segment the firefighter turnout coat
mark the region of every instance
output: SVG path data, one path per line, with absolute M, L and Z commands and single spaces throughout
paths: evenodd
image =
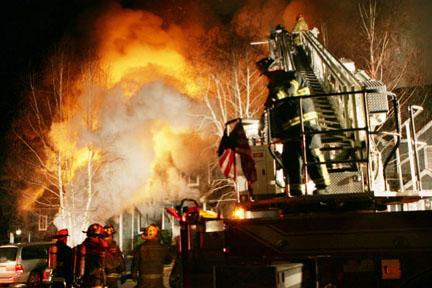
M 107 242 L 103 238 L 96 236 L 91 236 L 86 238 L 79 248 L 81 258 L 84 258 L 84 261 L 80 261 L 84 266 L 84 274 L 82 277 L 82 287 L 91 288 L 89 287 L 97 288 L 101 288 L 106 285 L 105 266 L 105 259 L 108 247 Z
M 303 83 L 303 79 L 293 71 L 276 70 L 265 72 L 270 82 L 268 83 L 269 95 L 265 106 L 270 109 L 271 125 L 277 127 L 272 129 L 272 136 L 282 139 L 284 144 L 282 156 L 282 161 L 285 174 L 289 181 L 291 195 L 299 195 L 304 194 L 303 161 L 302 136 L 301 125 L 302 121 L 305 134 L 304 140 L 307 161 L 324 163 L 324 157 L 320 150 L 321 142 L 321 136 L 313 132 L 321 131 L 318 122 L 318 117 L 312 98 L 305 98 L 300 100 L 298 96 L 310 95 L 309 88 Z M 308 163 L 307 167 L 308 175 L 312 178 L 318 190 L 325 189 L 330 183 L 328 172 L 325 164 L 309 165 Z
M 156 238 L 151 240 L 147 240 L 136 248 L 134 252 L 132 267 L 131 271 L 132 273 L 132 278 L 137 281 L 137 288 L 163 288 L 163 271 L 164 265 L 170 263 L 171 259 L 169 248 L 162 244 Z
M 107 240 L 108 247 L 105 259 L 105 267 L 107 283 L 108 288 L 119 287 L 119 282 L 126 268 L 125 260 L 121 251 L 119 247 L 115 241 L 111 238 Z

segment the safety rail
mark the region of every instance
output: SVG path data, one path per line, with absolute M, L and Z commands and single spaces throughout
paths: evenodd
M 368 93 L 373 93 L 374 90 L 363 89 L 357 91 L 328 93 L 298 96 L 294 97 L 300 104 L 300 122 L 302 142 L 305 143 L 305 136 L 308 134 L 334 134 L 350 132 L 357 132 L 362 131 L 366 135 L 364 143 L 359 152 L 355 154 L 355 159 L 345 160 L 347 159 L 327 159 L 323 162 L 307 161 L 306 145 L 302 145 L 303 149 L 302 157 L 303 159 L 303 169 L 305 184 L 308 182 L 307 165 L 317 165 L 324 164 L 328 166 L 330 165 L 348 163 L 358 165 L 358 171 L 364 171 L 365 175 L 364 183 L 366 183 L 368 189 L 364 192 L 376 192 L 378 185 L 382 186 L 381 190 L 386 190 L 385 183 L 386 181 L 384 173 L 378 177 L 378 169 L 383 169 L 388 164 L 381 165 L 377 164 L 378 158 L 374 153 L 377 153 L 376 144 L 373 137 L 379 135 L 392 135 L 400 140 L 400 124 L 396 125 L 397 127 L 396 131 L 391 132 L 385 131 L 379 132 L 371 130 L 370 121 L 366 121 L 364 125 L 360 127 L 344 128 L 337 130 L 324 130 L 311 132 L 311 131 L 306 132 L 303 118 L 302 103 L 304 99 L 323 97 L 349 97 L 353 94 L 358 95 L 363 100 L 363 117 L 369 120 L 369 112 L 367 108 L 367 99 Z M 278 163 L 283 167 L 282 163 L 272 150 L 272 133 L 271 122 L 269 118 L 272 108 L 268 108 L 265 113 L 264 123 L 267 131 L 264 134 L 271 153 Z M 399 114 L 399 102 L 394 100 L 395 119 L 396 123 L 400 123 Z M 276 103 L 282 103 L 286 101 L 290 101 L 293 97 L 288 97 L 277 101 Z M 388 154 L 388 159 L 397 154 L 396 149 Z M 416 157 L 417 163 L 410 166 L 416 165 L 416 171 L 418 171 L 418 156 Z M 415 118 L 418 112 L 416 111 L 411 118 Z M 407 120 L 407 122 L 412 123 L 413 120 Z M 418 155 L 414 147 L 414 153 Z M 396 144 L 394 148 L 399 148 Z M 407 134 L 409 132 L 407 127 Z
M 332 77 L 339 81 L 334 83 L 330 82 L 329 84 L 333 84 L 329 90 L 336 91 L 340 91 L 342 86 L 346 89 L 358 89 L 362 86 L 352 73 L 320 43 L 311 31 L 301 32 L 303 46 L 311 61 L 311 65 L 317 77 L 326 85 L 326 81 Z
M 412 191 L 417 192 L 422 191 L 420 164 L 418 153 L 419 151 L 419 143 L 415 123 L 415 119 L 423 110 L 422 106 L 412 105 L 408 107 L 409 114 L 409 118 L 399 125 L 400 134 L 390 135 L 393 139 L 386 144 L 383 148 L 383 150 L 389 149 L 389 145 L 394 145 L 395 149 L 395 166 L 399 192 L 405 192 L 406 186 L 412 186 Z M 409 167 L 409 180 L 406 184 L 404 181 L 402 167 L 407 164 Z M 408 157 L 402 160 L 400 149 L 400 144 L 405 143 L 407 146 L 407 153 Z M 388 156 L 386 163 L 390 162 L 392 154 Z M 402 135 L 403 131 L 405 131 L 405 137 L 403 140 Z M 398 143 L 395 146 L 394 143 Z
M 306 156 L 306 145 L 302 145 L 303 149 L 302 153 L 303 163 L 304 163 L 303 168 L 304 181 L 305 187 L 307 187 L 308 177 L 307 166 L 312 165 L 329 165 L 347 163 L 357 163 L 359 172 L 361 169 L 361 163 L 366 164 L 366 178 L 364 182 L 366 182 L 368 188 L 366 192 L 372 192 L 372 184 L 375 180 L 371 178 L 372 174 L 370 170 L 371 163 L 370 162 L 370 138 L 371 132 L 367 120 L 362 127 L 345 128 L 338 130 L 327 130 L 312 132 L 306 132 L 304 124 L 303 115 L 302 103 L 304 99 L 322 97 L 351 97 L 351 95 L 359 95 L 363 99 L 364 107 L 363 111 L 365 119 L 368 119 L 368 111 L 366 102 L 367 90 L 357 90 L 359 91 L 343 92 L 338 92 L 332 93 L 297 96 L 294 98 L 299 101 L 300 121 L 302 143 L 306 142 L 305 138 L 307 134 L 318 134 L 335 133 L 354 132 L 363 131 L 367 135 L 364 148 L 366 150 L 364 154 L 360 151 L 357 155 L 356 159 L 346 160 L 334 160 L 328 159 L 323 162 L 309 162 Z M 271 122 L 267 118 L 266 124 L 268 124 L 267 129 L 268 129 L 267 136 L 268 137 L 267 142 L 271 144 Z M 292 97 L 288 97 L 277 101 L 281 103 L 292 100 Z M 270 152 L 274 155 L 274 151 L 270 148 Z M 282 161 L 278 161 L 280 165 Z M 269 115 L 270 111 L 266 114 Z

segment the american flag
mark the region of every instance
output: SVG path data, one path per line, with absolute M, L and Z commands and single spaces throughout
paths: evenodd
M 222 172 L 226 177 L 235 179 L 236 177 L 235 154 L 235 148 L 231 140 L 233 139 L 228 136 L 226 129 L 225 130 L 221 140 L 218 150 L 219 164 L 221 168 Z
M 235 179 L 237 175 L 235 159 L 235 154 L 238 153 L 240 155 L 241 165 L 244 174 L 248 181 L 251 183 L 255 182 L 257 178 L 256 174 L 255 163 L 252 157 L 252 153 L 241 121 L 239 121 L 235 126 L 232 132 L 228 136 L 226 128 L 225 130 L 218 149 L 219 163 L 220 166 L 224 175 L 227 177 Z

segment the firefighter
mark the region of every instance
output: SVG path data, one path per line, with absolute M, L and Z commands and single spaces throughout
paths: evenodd
M 125 258 L 124 260 L 123 254 L 120 249 L 116 242 L 113 238 L 113 236 L 116 232 L 112 224 L 108 224 L 104 226 L 105 238 L 104 238 L 108 245 L 108 251 L 106 255 L 105 268 L 107 283 L 107 288 L 116 288 L 120 287 L 119 282 L 124 282 L 123 279 L 124 279 L 123 275 L 126 269 Z
M 107 252 L 108 246 L 107 242 L 103 238 L 105 234 L 103 226 L 95 222 L 88 227 L 87 231 L 82 232 L 86 233 L 87 237 L 80 246 L 78 250 L 80 251 L 79 271 L 83 274 L 79 275 L 81 287 L 91 288 L 102 288 L 106 286 L 105 267 L 105 257 Z
M 282 161 L 285 176 L 289 181 L 290 192 L 291 196 L 299 196 L 305 193 L 303 174 L 303 155 L 301 131 L 300 110 L 300 100 L 294 96 L 310 95 L 309 88 L 303 83 L 303 79 L 294 71 L 285 71 L 280 69 L 272 70 L 272 66 L 275 66 L 274 60 L 270 58 L 264 58 L 256 63 L 259 71 L 267 77 L 269 82 L 267 86 L 270 93 L 264 105 L 274 113 L 275 123 L 281 131 L 279 136 L 283 143 Z M 302 120 L 304 125 L 306 152 L 306 158 L 308 162 L 324 162 L 324 157 L 320 150 L 321 142 L 320 134 L 313 133 L 321 130 L 318 123 L 318 116 L 315 110 L 313 102 L 311 98 L 302 99 Z M 307 165 L 307 173 L 314 182 L 316 187 L 315 194 L 321 194 L 326 193 L 326 188 L 330 183 L 328 172 L 325 164 L 318 164 L 316 165 Z
M 132 274 L 132 278 L 137 284 L 136 288 L 163 288 L 163 273 L 164 265 L 170 263 L 171 259 L 169 248 L 162 244 L 159 238 L 160 231 L 158 225 L 153 224 L 145 228 L 141 236 L 141 238 L 146 241 L 137 247 L 134 252 L 131 272 Z
M 304 18 L 302 14 L 298 14 L 296 18 L 296 23 L 293 29 L 294 39 L 294 44 L 297 46 L 301 45 L 302 41 L 301 42 L 301 37 L 300 32 L 308 31 L 309 29 L 308 25 Z
M 56 280 L 61 281 L 61 283 L 54 281 L 52 287 L 64 287 L 64 282 L 67 288 L 72 286 L 73 279 L 72 256 L 72 248 L 67 245 L 67 237 L 69 236 L 68 229 L 59 229 L 52 239 L 56 239 L 55 248 L 56 246 L 55 253 L 56 255 L 55 266 L 53 269 L 53 279 Z

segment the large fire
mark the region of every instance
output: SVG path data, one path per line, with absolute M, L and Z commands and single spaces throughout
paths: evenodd
M 100 45 L 98 49 L 98 54 L 101 60 L 101 64 L 108 72 L 110 76 L 109 86 L 112 86 L 120 82 L 133 80 L 141 84 L 163 79 L 187 95 L 198 95 L 201 88 L 197 83 L 196 74 L 185 58 L 183 50 L 188 44 L 184 38 L 184 31 L 179 27 L 174 25 L 164 28 L 164 22 L 162 18 L 146 11 L 135 11 L 113 8 L 97 21 L 97 31 L 103 31 L 100 36 Z
M 194 23 L 189 19 L 175 24 L 149 11 L 124 9 L 117 5 L 111 5 L 107 10 L 98 15 L 91 27 L 96 58 L 97 69 L 82 69 L 65 98 L 65 117 L 51 125 L 49 138 L 55 148 L 47 152 L 51 167 L 57 167 L 58 185 L 64 194 L 61 210 L 54 222 L 59 229 L 66 227 L 72 232 L 72 244 L 78 243 L 85 235 L 80 232 L 93 222 L 104 222 L 109 218 L 139 203 L 147 202 L 171 205 L 182 198 L 199 197 L 187 187 L 184 176 L 196 174 L 207 167 L 206 160 L 216 155 L 207 151 L 209 138 L 198 133 L 196 129 L 201 118 L 191 116 L 202 112 L 201 101 L 208 90 L 206 79 L 219 68 L 231 71 L 233 67 L 210 67 L 212 63 L 205 63 L 203 48 L 195 36 L 206 37 L 224 37 L 222 23 Z M 251 27 L 251 13 L 260 13 L 261 6 L 251 1 L 233 16 L 232 24 L 239 35 L 257 28 L 258 41 L 267 35 L 267 28 L 276 24 L 292 12 L 279 15 L 284 1 L 275 1 L 278 5 L 266 4 L 266 14 L 260 19 L 261 27 Z M 197 20 L 204 21 L 214 19 L 194 10 Z M 230 60 L 230 51 L 221 51 L 219 56 L 226 57 L 224 64 Z M 278 19 L 273 16 L 271 6 L 277 11 Z

